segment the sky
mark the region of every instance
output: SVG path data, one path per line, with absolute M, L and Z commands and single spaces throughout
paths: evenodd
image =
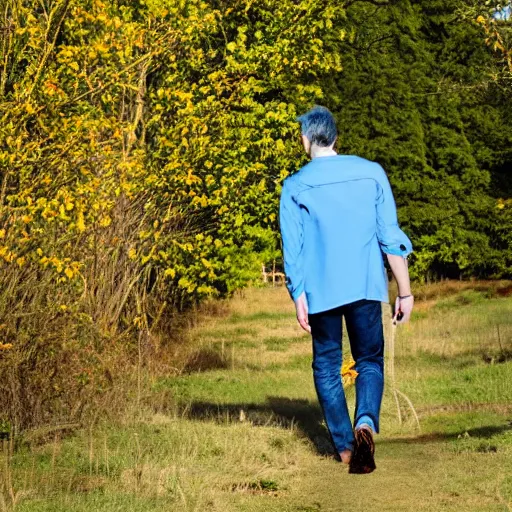
M 494 17 L 497 19 L 506 20 L 510 20 L 511 16 L 512 7 L 510 5 L 495 13 Z

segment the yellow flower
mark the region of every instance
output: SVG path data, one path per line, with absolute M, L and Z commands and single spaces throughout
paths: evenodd
M 341 371 L 342 376 L 342 380 L 344 387 L 347 387 L 354 384 L 358 373 L 355 369 L 355 361 L 351 359 L 343 363 Z
M 4 344 L 0 342 L 0 350 L 8 350 L 12 348 L 12 344 L 10 343 L 8 343 Z

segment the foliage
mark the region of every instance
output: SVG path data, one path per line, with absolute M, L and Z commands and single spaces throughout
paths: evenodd
M 6 398 L 5 413 L 17 429 L 48 419 L 53 414 L 79 416 L 96 388 L 108 392 L 115 369 L 125 369 L 148 354 L 161 360 L 182 311 L 209 297 L 225 297 L 259 277 L 261 264 L 279 258 L 277 214 L 281 181 L 305 162 L 294 118 L 315 103 L 325 103 L 338 114 L 341 150 L 380 161 L 389 173 L 397 199 L 401 223 L 415 244 L 412 274 L 418 279 L 443 276 L 509 276 L 512 271 L 512 182 L 508 168 L 512 160 L 511 97 L 505 84 L 509 56 L 505 25 L 492 20 L 492 5 L 427 0 L 351 1 L 344 5 L 333 0 L 243 0 L 235 4 L 221 0 L 137 0 L 50 0 L 35 4 L 26 0 L 3 0 L 0 13 L 0 391 Z
M 512 271 L 512 247 L 504 238 L 507 222 L 502 211 L 506 202 L 495 202 L 494 192 L 504 180 L 507 164 L 511 159 L 510 107 L 490 77 L 494 65 L 492 55 L 486 46 L 478 23 L 458 16 L 458 1 L 438 2 L 430 0 L 415 2 L 403 0 L 376 7 L 365 2 L 356 3 L 348 11 L 348 29 L 355 37 L 342 43 L 344 69 L 331 83 L 330 106 L 338 112 L 342 130 L 340 144 L 342 151 L 359 154 L 380 162 L 388 172 L 396 195 L 401 223 L 413 241 L 415 249 L 411 271 L 416 279 L 431 277 L 508 276 Z M 512 191 L 500 189 L 497 198 L 510 197 Z
M 2 5 L 0 104 L 0 207 L 1 335 L 0 383 L 9 419 L 19 428 L 47 419 L 47 414 L 80 416 L 89 389 L 104 389 L 116 368 L 126 367 L 122 359 L 140 352 L 141 332 L 146 344 L 175 330 L 175 314 L 205 297 L 228 295 L 259 275 L 261 264 L 277 255 L 276 223 L 279 183 L 300 161 L 294 123 L 296 112 L 322 95 L 320 85 L 311 82 L 341 68 L 335 42 L 342 37 L 343 9 L 335 2 L 245 2 L 228 9 L 220 2 L 116 2 L 97 0 L 57 0 L 36 5 L 22 0 L 9 0 Z M 54 368 L 42 379 L 43 368 Z

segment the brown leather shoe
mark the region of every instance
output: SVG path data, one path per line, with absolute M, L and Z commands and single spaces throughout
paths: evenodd
M 355 431 L 355 436 L 354 451 L 349 466 L 349 473 L 356 474 L 365 474 L 373 472 L 376 468 L 376 465 L 374 460 L 375 446 L 372 431 L 366 428 L 361 428 L 356 430 Z

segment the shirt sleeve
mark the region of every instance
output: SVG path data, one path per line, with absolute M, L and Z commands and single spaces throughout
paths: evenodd
M 406 257 L 411 253 L 413 249 L 411 241 L 398 225 L 396 206 L 389 181 L 383 169 L 379 165 L 380 169 L 379 178 L 377 182 L 377 198 L 376 202 L 377 224 L 377 237 L 381 248 L 384 253 Z
M 303 224 L 300 207 L 294 199 L 292 195 L 292 187 L 288 179 L 284 181 L 280 199 L 280 210 L 279 219 L 283 251 L 285 275 L 286 275 L 286 285 L 290 295 L 294 302 L 304 292 L 303 244 L 304 238 Z

